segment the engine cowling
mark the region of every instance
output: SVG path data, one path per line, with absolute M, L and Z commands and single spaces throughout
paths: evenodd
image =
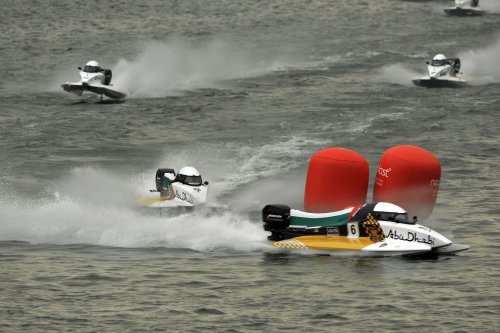
M 280 230 L 284 230 L 289 227 L 290 223 L 290 207 L 285 205 L 279 204 L 271 204 L 265 206 L 262 211 L 262 219 L 264 223 L 264 231 Z
M 158 169 L 155 176 L 155 180 L 156 190 L 159 192 L 163 191 L 163 176 L 166 174 L 170 175 L 171 177 L 175 177 L 176 174 L 175 173 L 174 169 L 170 168 L 162 168 Z

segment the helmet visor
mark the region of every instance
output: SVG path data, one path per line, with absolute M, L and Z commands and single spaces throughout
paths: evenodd
M 442 59 L 435 59 L 437 60 L 432 60 L 431 65 L 436 67 L 439 66 L 443 66 L 447 64 L 447 60 L 446 59 L 440 60 Z
M 201 176 L 185 176 L 185 177 L 182 182 L 187 185 L 194 186 L 201 186 L 202 184 L 202 180 Z
M 100 71 L 100 67 L 96 66 L 85 66 L 83 70 L 84 72 L 91 73 L 96 73 Z

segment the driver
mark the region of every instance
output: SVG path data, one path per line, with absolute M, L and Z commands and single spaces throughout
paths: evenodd
M 431 62 L 431 66 L 437 67 L 439 66 L 443 66 L 447 64 L 447 59 L 445 55 L 443 54 L 438 54 L 434 56 Z
M 451 76 L 455 77 L 457 73 L 459 73 L 460 64 L 458 59 L 449 59 L 443 54 L 438 54 L 433 57 L 431 64 L 431 66 L 437 67 L 449 65 L 448 74 Z
M 101 71 L 101 68 L 98 62 L 93 60 L 90 61 L 85 64 L 83 71 L 89 73 L 97 73 Z

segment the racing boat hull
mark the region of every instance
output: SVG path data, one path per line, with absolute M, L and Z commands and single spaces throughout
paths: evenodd
M 340 236 L 333 236 L 321 235 L 319 236 L 301 236 L 286 240 L 271 243 L 271 245 L 276 248 L 292 250 L 302 249 L 325 254 L 330 253 L 336 253 L 352 255 L 367 256 L 389 256 L 418 255 L 432 251 L 430 246 L 421 244 L 407 244 L 401 241 L 397 241 L 390 239 L 385 239 L 379 242 L 373 242 L 367 237 L 360 237 L 356 239 Z
M 461 244 L 451 244 L 446 246 L 435 248 L 431 251 L 435 254 L 443 254 L 441 255 L 449 254 L 453 254 L 464 251 L 468 250 L 471 248 L 467 245 Z
M 67 82 L 61 85 L 63 90 L 81 97 L 84 92 L 90 92 L 99 95 L 101 99 L 105 96 L 112 99 L 122 99 L 126 97 L 127 93 L 119 89 L 112 84 L 111 85 L 112 75 L 112 70 L 101 68 L 98 62 L 92 60 L 87 63 L 83 69 L 79 66 L 80 72 L 79 71 L 80 78 L 80 82 Z
M 291 209 L 285 205 L 267 205 L 262 211 L 264 230 L 272 232 L 268 239 L 272 241 L 271 245 L 276 248 L 297 251 L 312 251 L 322 253 L 346 253 L 364 256 L 411 256 L 444 255 L 467 250 L 468 246 L 456 244 L 437 232 L 413 221 L 408 221 L 405 211 L 394 205 L 386 203 L 374 203 L 365 205 L 358 209 L 352 208 L 330 213 L 309 213 Z M 377 216 L 389 216 L 390 220 L 379 220 Z
M 111 85 L 107 86 L 100 84 L 84 84 L 79 82 L 77 83 L 72 83 L 68 82 L 60 86 L 66 91 L 74 94 L 78 96 L 82 96 L 83 92 L 86 91 L 94 93 L 102 96 L 103 95 L 109 98 L 116 99 L 121 99 L 126 97 L 127 95 L 125 92 L 117 90 Z
M 170 192 L 166 194 L 144 199 L 139 202 L 143 205 L 150 207 L 162 208 L 171 207 L 192 207 L 205 204 L 207 196 L 207 185 L 195 186 L 190 186 L 178 183 L 173 183 Z
M 458 78 L 453 78 L 451 77 L 447 79 L 438 79 L 427 77 L 417 78 L 412 81 L 414 85 L 422 87 L 431 88 L 460 88 L 466 86 L 468 82 L 465 80 Z
M 465 86 L 468 82 L 460 74 L 461 62 L 459 58 L 448 58 L 442 54 L 438 54 L 433 57 L 432 62 L 426 62 L 428 66 L 427 65 L 428 74 L 414 79 L 412 81 L 414 85 L 429 88 L 456 88 Z
M 472 8 L 468 8 L 452 7 L 450 8 L 445 8 L 444 11 L 447 15 L 454 16 L 480 16 L 484 14 L 484 11 L 480 9 Z
M 188 202 L 184 200 L 178 199 L 177 197 L 173 198 L 152 197 L 154 198 L 149 198 L 141 200 L 139 204 L 149 207 L 161 208 L 182 207 L 194 207 L 194 204 Z

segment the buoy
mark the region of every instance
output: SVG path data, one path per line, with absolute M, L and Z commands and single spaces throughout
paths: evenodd
M 375 179 L 373 191 L 373 200 L 376 202 L 389 202 L 397 205 L 403 208 L 408 212 L 410 216 L 416 216 L 420 219 L 424 219 L 430 216 L 435 205 L 439 189 L 441 170 L 440 162 L 432 153 L 420 147 L 408 145 L 401 145 L 389 149 L 385 151 L 380 161 Z
M 304 207 L 307 212 L 329 212 L 346 208 L 365 203 L 367 194 L 369 175 L 369 168 L 368 163 L 364 157 L 355 151 L 343 148 L 329 148 L 317 152 L 311 157 L 308 168 L 304 198 Z

